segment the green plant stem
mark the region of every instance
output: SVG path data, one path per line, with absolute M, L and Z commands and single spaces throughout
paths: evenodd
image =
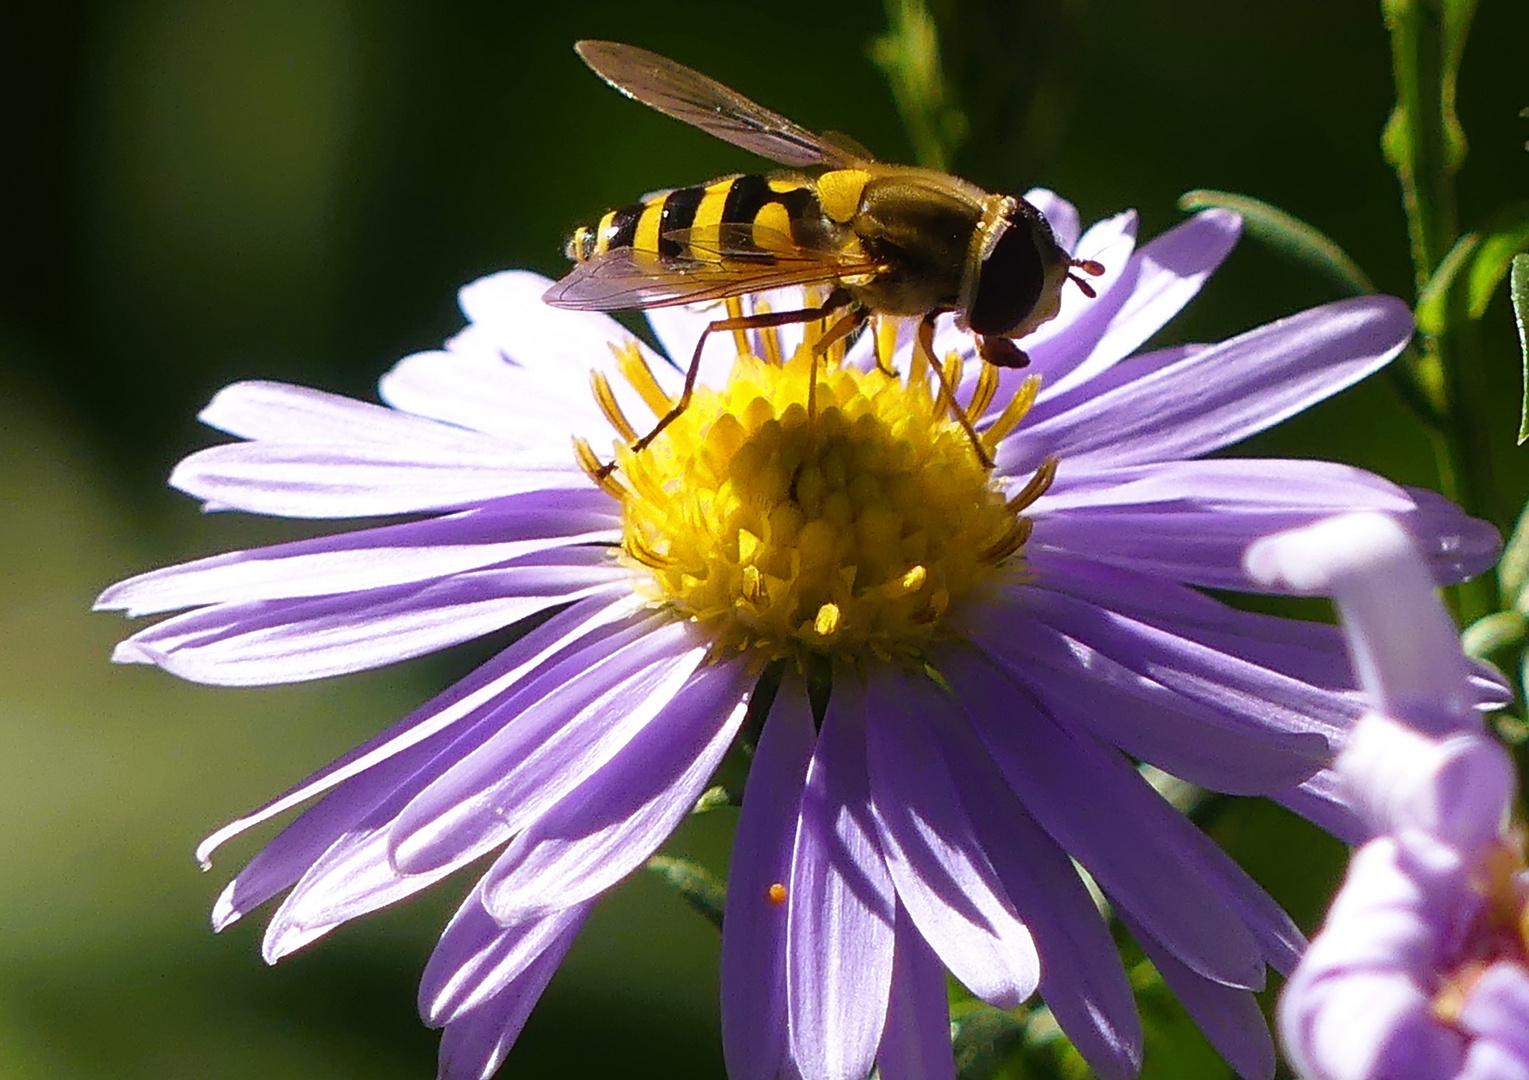
M 937 26 L 924 0 L 886 0 L 889 31 L 872 41 L 870 56 L 887 77 L 919 164 L 942 171 L 949 169 L 952 155 L 966 137 L 969 122 L 953 101 L 953 94 L 943 75 Z
M 1407 220 L 1417 295 L 1423 296 L 1436 270 L 1459 238 L 1454 177 L 1465 155 L 1465 141 L 1454 111 L 1456 73 L 1476 0 L 1381 0 L 1390 36 L 1397 103 L 1384 132 L 1382 146 L 1400 181 Z M 1426 390 L 1443 422 L 1435 443 L 1440 481 L 1445 493 L 1472 514 L 1505 525 L 1495 499 L 1489 448 L 1481 418 L 1489 413 L 1475 332 L 1468 315 L 1468 292 L 1462 277 L 1450 289 L 1444 325 L 1425 337 L 1416 362 L 1416 382 Z M 1460 616 L 1469 622 L 1499 608 L 1495 582 L 1487 576 L 1459 587 L 1456 599 Z

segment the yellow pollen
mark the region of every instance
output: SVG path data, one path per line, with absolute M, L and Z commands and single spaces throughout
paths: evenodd
M 979 379 L 974 400 L 962 406 L 941 393 L 930 366 L 914 357 L 904 378 L 886 363 L 864 370 L 844 364 L 842 340 L 814 360 L 812 351 L 826 329 L 820 321 L 806 326 L 804 344 L 785 360 L 775 331 L 759 332 L 761 356 L 740 352 L 725 387 L 697 387 L 689 406 L 647 448 L 633 454 L 626 434 L 647 424 L 621 416 L 610 388 L 601 378 L 593 382 L 598 403 L 622 435 L 615 452 L 618 471 L 598 481 L 623 504 L 623 558 L 646 573 L 649 599 L 707 627 L 718 653 L 748 651 L 761 662 L 820 654 L 856 662 L 871 658 L 917 660 L 928 643 L 951 635 L 950 614 L 989 585 L 1024 574 L 1021 553 L 1031 522 L 1021 514 L 1049 485 L 1055 465 L 1051 461 L 1012 499 L 978 456 L 967 430 L 996 396 L 997 379 Z M 634 347 L 618 351 L 617 368 L 656 416 L 670 407 Z M 1028 380 L 998 422 L 1016 424 L 1036 391 Z M 594 476 L 600 467 L 587 443 L 577 440 L 578 460 Z
M 1472 875 L 1472 885 L 1484 902 L 1451 948 L 1454 953 L 1433 992 L 1429 1008 L 1435 1020 L 1456 1026 L 1478 979 L 1494 964 L 1505 960 L 1521 967 L 1529 966 L 1529 905 L 1525 893 L 1525 877 L 1529 870 L 1525 848 L 1526 838 L 1521 826 L 1512 827 L 1481 855 Z

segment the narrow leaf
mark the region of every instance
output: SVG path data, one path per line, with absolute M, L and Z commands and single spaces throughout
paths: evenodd
M 1524 641 L 1526 626 L 1523 615 L 1516 611 L 1498 611 L 1480 619 L 1468 626 L 1461 634 L 1461 647 L 1466 654 L 1477 659 L 1489 659 L 1493 654 L 1512 647 L 1521 647 Z
M 689 860 L 655 855 L 648 860 L 647 867 L 677 891 L 686 902 L 721 931 L 725 901 L 725 889 L 721 882 L 705 868 Z
M 1419 333 L 1436 338 L 1448 328 L 1449 320 L 1450 295 L 1461 272 L 1465 269 L 1480 243 L 1480 237 L 1475 233 L 1468 233 L 1459 239 L 1433 272 L 1420 292 L 1415 314 Z
M 1192 211 L 1209 208 L 1224 208 L 1240 214 L 1249 235 L 1302 262 L 1329 280 L 1346 295 L 1363 295 L 1375 292 L 1373 284 L 1356 262 L 1332 239 L 1313 226 L 1270 204 L 1249 196 L 1210 190 L 1193 190 L 1181 196 L 1178 204 L 1181 210 Z
M 1529 255 L 1520 254 L 1513 259 L 1510 283 L 1510 291 L 1517 324 L 1523 361 L 1524 383 L 1524 397 L 1521 414 L 1521 424 L 1518 440 L 1519 446 L 1529 439 Z
M 1472 318 L 1481 318 L 1500 283 L 1507 274 L 1514 255 L 1529 249 L 1529 200 L 1506 207 L 1494 214 L 1483 229 L 1484 237 L 1472 262 L 1469 274 L 1469 313 Z

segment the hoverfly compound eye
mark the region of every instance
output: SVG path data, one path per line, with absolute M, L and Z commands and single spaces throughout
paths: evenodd
M 967 324 L 972 331 L 981 335 L 1005 335 L 1023 322 L 1036 308 L 1047 282 L 1047 263 L 1042 254 L 1038 233 L 1045 225 L 1017 212 L 1008 219 L 1008 225 L 981 266 L 973 299 L 967 315 Z

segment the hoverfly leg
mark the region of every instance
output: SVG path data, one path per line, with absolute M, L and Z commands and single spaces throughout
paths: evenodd
M 944 368 L 935 355 L 933 347 L 935 312 L 923 316 L 918 326 L 916 336 L 916 347 L 923 352 L 939 383 L 942 397 L 949 402 L 951 413 L 968 436 L 978 459 L 984 468 L 991 469 L 994 463 L 988 454 L 964 409 L 957 402 L 954 388 L 950 384 Z
M 686 411 L 692 398 L 706 341 L 713 332 L 743 331 L 792 325 L 822 319 L 852 303 L 852 296 L 844 288 L 836 288 L 822 304 L 816 307 L 777 312 L 768 312 L 711 321 L 702 331 L 686 373 L 684 385 L 679 399 L 649 432 L 629 446 L 632 453 L 639 453 L 647 447 L 674 421 Z M 596 474 L 596 480 L 603 480 L 613 472 L 617 463 L 613 461 L 601 467 Z M 853 329 L 852 325 L 837 335 L 841 337 Z M 817 354 L 815 350 L 814 357 L 814 375 Z
M 983 361 L 998 368 L 1017 369 L 1027 367 L 1030 361 L 1029 356 L 1010 339 L 990 336 L 977 336 L 978 350 Z
M 868 317 L 868 311 L 857 306 L 853 308 L 829 328 L 825 332 L 813 346 L 812 350 L 809 375 L 807 407 L 809 422 L 815 421 L 817 415 L 816 398 L 818 363 L 831 347 L 864 325 Z
M 868 311 L 858 307 L 849 312 L 830 327 L 814 345 L 812 350 L 815 356 L 824 356 L 831 347 L 863 326 L 868 317 Z

